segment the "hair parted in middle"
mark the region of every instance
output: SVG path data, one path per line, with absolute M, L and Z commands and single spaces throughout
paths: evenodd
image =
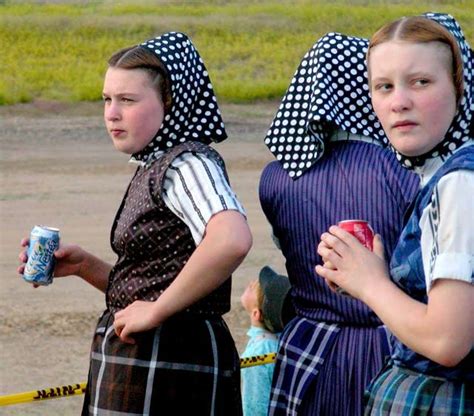
M 383 26 L 374 34 L 370 40 L 367 52 L 367 62 L 369 63 L 371 49 L 380 44 L 393 40 L 397 40 L 416 43 L 439 42 L 447 46 L 451 53 L 451 59 L 453 83 L 456 95 L 458 105 L 463 93 L 464 88 L 462 56 L 457 42 L 455 38 L 446 28 L 434 21 L 422 16 L 413 16 L 411 17 L 405 17 L 389 23 Z M 370 75 L 370 65 L 368 65 L 368 70 Z
M 109 67 L 130 70 L 139 69 L 145 71 L 149 76 L 151 81 L 163 103 L 165 114 L 171 109 L 172 104 L 171 83 L 165 67 L 156 54 L 149 52 L 146 48 L 139 46 L 132 46 L 120 50 L 116 52 L 109 58 L 108 63 Z

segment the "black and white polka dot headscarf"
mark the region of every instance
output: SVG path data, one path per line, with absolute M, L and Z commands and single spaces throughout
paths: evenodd
M 172 106 L 170 110 L 165 116 L 163 122 L 156 135 L 145 149 L 132 155 L 132 160 L 140 161 L 147 163 L 157 158 L 166 149 L 187 141 L 197 141 L 206 143 L 223 141 L 227 136 L 222 118 L 207 70 L 198 52 L 188 37 L 184 34 L 176 32 L 170 32 L 144 42 L 140 46 L 156 54 L 166 68 L 171 82 Z
M 323 155 L 325 145 L 335 128 L 341 128 L 351 133 L 367 136 L 385 145 L 390 144 L 373 110 L 370 100 L 366 67 L 367 39 L 348 36 L 338 33 L 329 33 L 320 39 L 305 55 L 294 76 L 265 138 L 265 143 L 292 178 L 297 179 Z M 408 158 L 396 152 L 399 160 L 405 167 L 410 168 L 424 164 L 426 159 L 449 154 L 468 139 L 473 110 L 472 75 L 472 52 L 454 18 L 446 14 L 430 13 L 425 16 L 436 21 L 446 27 L 456 38 L 460 44 L 464 62 L 465 89 L 458 113 L 444 141 L 430 153 L 416 158 Z
M 265 143 L 283 167 L 293 179 L 297 179 L 323 155 L 325 146 L 335 128 L 341 128 L 351 133 L 366 136 L 379 141 L 382 145 L 387 145 L 388 141 L 382 128 L 373 111 L 370 100 L 365 59 L 368 43 L 367 39 L 347 36 L 339 33 L 329 33 L 324 36 L 306 53 L 293 78 L 265 138 Z
M 474 59 L 473 52 L 466 40 L 460 26 L 457 22 L 451 15 L 438 13 L 426 13 L 423 16 L 435 21 L 445 27 L 456 39 L 460 48 L 463 61 L 464 85 L 464 92 L 459 104 L 457 112 L 444 138 L 436 147 L 425 154 L 415 157 L 407 157 L 401 154 L 392 148 L 395 152 L 399 161 L 406 167 L 410 169 L 416 167 L 423 166 L 428 159 L 439 158 L 445 159 L 465 143 L 472 137 L 470 132 L 474 109 L 474 86 L 473 79 Z

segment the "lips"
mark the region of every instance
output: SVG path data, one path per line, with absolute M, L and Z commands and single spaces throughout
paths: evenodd
M 409 120 L 402 120 L 404 121 L 399 121 L 393 124 L 393 126 L 394 128 L 408 126 L 413 126 L 417 124 L 413 121 Z
M 118 137 L 124 134 L 125 132 L 125 130 L 119 129 L 112 129 L 111 128 L 110 133 L 113 137 Z
M 418 125 L 416 122 L 409 120 L 403 120 L 397 122 L 392 125 L 392 128 L 397 130 L 400 131 L 406 131 L 410 130 L 414 128 Z

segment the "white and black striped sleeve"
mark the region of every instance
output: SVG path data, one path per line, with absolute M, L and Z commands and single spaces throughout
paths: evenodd
M 473 278 L 474 262 L 474 224 L 472 217 L 474 210 L 474 172 L 465 170 L 460 170 L 450 173 L 441 178 L 434 190 L 431 203 L 424 211 L 420 220 L 422 256 L 426 282 L 427 293 L 436 279 L 452 279 L 465 281 L 474 284 Z
M 225 178 L 223 171 L 214 161 L 203 154 L 186 152 L 175 158 L 166 173 L 163 188 L 163 197 L 166 204 L 189 228 L 197 246 L 201 242 L 208 222 L 213 215 L 224 210 L 235 210 L 245 215 L 245 211 Z

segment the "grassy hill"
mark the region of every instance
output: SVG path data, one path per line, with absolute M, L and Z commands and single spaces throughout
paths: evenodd
M 336 31 L 357 36 L 368 37 L 385 22 L 402 16 L 434 11 L 450 13 L 460 22 L 470 43 L 474 45 L 474 1 L 403 1 L 363 0 L 307 1 L 226 1 L 222 0 L 192 1 L 34 1 L 0 1 L 0 43 L 3 47 L 0 62 L 0 105 L 28 102 L 38 99 L 70 102 L 99 100 L 107 58 L 117 49 L 138 43 L 167 31 L 174 30 L 187 33 L 200 52 L 207 67 L 219 98 L 226 101 L 241 102 L 281 97 L 303 55 L 320 36 L 329 31 Z

